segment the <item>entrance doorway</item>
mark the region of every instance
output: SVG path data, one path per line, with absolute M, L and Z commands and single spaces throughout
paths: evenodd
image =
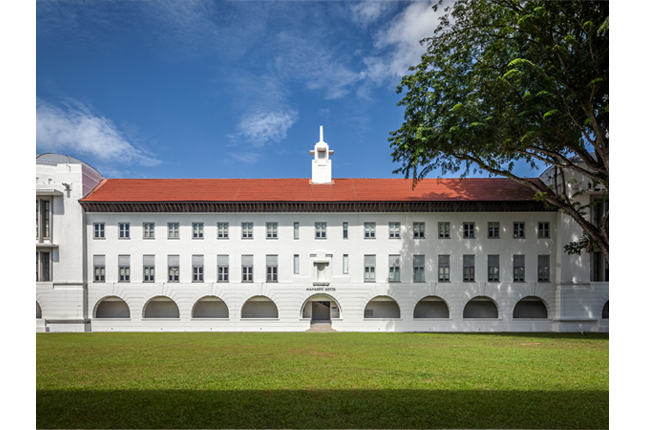
M 341 319 L 341 310 L 335 298 L 327 294 L 319 293 L 308 297 L 304 302 L 301 309 L 301 318 L 310 321 L 310 330 L 317 331 L 333 331 L 331 327 L 334 321 Z
M 330 309 L 331 305 L 330 301 L 312 301 L 312 322 L 331 322 L 330 314 Z

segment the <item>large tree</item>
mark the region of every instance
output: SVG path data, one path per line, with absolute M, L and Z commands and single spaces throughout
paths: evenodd
M 609 68 L 608 1 L 458 0 L 448 7 L 440 3 L 434 7 L 444 12 L 433 35 L 420 42 L 427 48 L 420 64 L 411 68 L 411 74 L 404 77 L 397 91 L 406 93 L 399 105 L 405 106 L 405 122 L 390 138 L 393 160 L 402 164 L 395 172 L 414 177 L 414 183 L 436 168 L 445 172 L 488 172 L 493 175 L 508 177 L 533 189 L 537 198 L 571 216 L 586 232 L 584 241 L 567 248 L 568 252 L 579 250 L 583 244 L 601 251 L 609 261 L 609 211 L 597 226 L 584 216 L 591 208 L 563 191 L 572 172 L 578 172 L 602 188 L 607 200 L 609 189 Z M 534 168 L 552 165 L 560 184 L 545 190 L 517 173 L 517 164 L 527 164 Z

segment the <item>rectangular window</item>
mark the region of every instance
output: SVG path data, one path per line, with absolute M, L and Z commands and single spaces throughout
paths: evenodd
M 153 223 L 143 223 L 143 238 L 146 239 L 154 239 L 154 230 L 155 224 Z
M 219 222 L 218 224 L 217 222 L 218 230 L 218 239 L 228 239 L 229 237 L 229 223 L 227 222 Z
M 343 222 L 343 239 L 348 239 L 348 222 Z
M 252 239 L 253 237 L 253 223 L 242 223 L 242 238 L 245 239 Z
M 179 282 L 180 259 L 179 255 L 168 255 L 168 282 Z
M 155 255 L 143 255 L 143 282 L 155 282 Z
M 130 237 L 130 224 L 128 223 L 118 223 L 119 235 L 119 239 L 129 239 Z
M 294 274 L 298 274 L 300 273 L 299 268 L 300 264 L 299 263 L 299 255 L 295 253 L 293 261 L 293 266 Z
M 515 222 L 513 225 L 513 237 L 516 238 L 525 238 L 525 223 L 523 222 Z
M 93 255 L 94 271 L 94 282 L 105 282 L 105 255 Z
M 204 282 L 204 255 L 192 255 L 192 282 Z
M 48 239 L 50 238 L 50 200 L 38 199 L 36 202 L 36 215 L 37 237 L 39 240 Z
M 299 240 L 299 222 L 294 222 L 293 226 L 294 240 Z
M 104 239 L 105 237 L 105 224 L 103 223 L 94 223 L 94 239 Z
M 348 274 L 348 254 L 344 254 L 343 257 L 343 274 Z
M 463 282 L 474 282 L 475 278 L 475 255 L 463 255 Z
M 276 222 L 267 222 L 266 225 L 266 238 L 269 239 L 277 239 L 278 237 L 278 223 Z
M 218 275 L 218 282 L 229 282 L 229 255 L 217 255 Z
M 266 255 L 266 266 L 267 272 L 266 282 L 278 282 L 278 255 Z
M 513 255 L 513 282 L 525 282 L 525 255 Z
M 413 255 L 413 282 L 425 282 L 425 255 Z
M 370 239 L 375 238 L 375 225 L 377 225 L 373 222 L 367 222 L 365 223 L 364 224 L 364 236 L 366 239 Z
M 204 223 L 192 223 L 192 231 L 193 229 L 192 238 L 195 239 L 203 239 L 204 237 Z
M 118 255 L 118 264 L 119 282 L 130 282 L 130 255 Z
M 439 222 L 438 224 L 439 238 L 450 238 L 450 223 L 448 222 Z
M 464 222 L 463 225 L 463 238 L 475 238 L 475 223 L 473 222 Z
M 318 239 L 326 239 L 326 229 L 327 223 L 325 222 L 316 222 L 315 225 L 315 238 Z
M 388 277 L 389 282 L 400 282 L 400 255 L 390 255 L 388 264 L 389 268 L 389 279 Z
M 539 255 L 538 258 L 538 282 L 549 282 L 550 276 L 550 255 Z
M 242 282 L 253 282 L 253 255 L 242 255 Z
M 609 268 L 608 263 L 601 252 L 594 252 L 591 254 L 592 266 L 592 281 L 597 282 L 609 282 Z
M 488 282 L 499 282 L 499 255 L 488 255 Z
M 168 239 L 179 239 L 179 223 L 169 223 L 167 224 L 168 228 Z
M 438 255 L 438 282 L 450 282 L 450 255 Z
M 48 282 L 51 280 L 50 265 L 50 252 L 37 252 L 37 280 L 43 282 Z M 38 274 L 38 269 L 40 270 Z
M 425 223 L 421 222 L 417 222 L 413 223 L 413 235 L 415 239 L 421 239 L 425 238 Z
M 364 255 L 364 282 L 375 282 L 375 265 L 376 255 Z
M 548 238 L 550 237 L 549 224 L 548 222 L 539 222 L 538 225 L 538 238 Z
M 399 239 L 400 237 L 401 226 L 400 223 L 389 223 L 389 238 L 392 239 Z
M 499 222 L 489 222 L 488 225 L 488 238 L 499 238 L 499 229 L 500 227 Z

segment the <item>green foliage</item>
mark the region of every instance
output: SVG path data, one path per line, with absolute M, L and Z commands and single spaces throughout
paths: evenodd
M 416 181 L 439 168 L 443 174 L 464 170 L 463 177 L 473 172 L 487 171 L 492 175 L 509 177 L 533 187 L 536 192 L 542 191 L 513 173 L 519 161 L 535 168 L 545 162 L 569 173 L 579 173 L 609 190 L 609 47 L 608 24 L 609 3 L 605 1 L 458 0 L 451 6 L 436 5 L 435 10 L 444 9 L 434 34 L 422 41 L 427 50 L 420 64 L 410 69 L 410 74 L 403 77 L 397 91 L 405 95 L 398 105 L 405 106 L 405 121 L 399 130 L 391 133 L 390 142 L 393 160 L 401 166 L 394 171 Z M 542 200 L 572 216 L 608 252 L 608 232 L 599 230 L 589 224 L 570 202 L 552 189 L 541 195 Z M 575 155 L 584 162 L 575 164 L 571 160 Z
M 583 232 L 581 239 L 575 242 L 564 245 L 564 249 L 567 254 L 572 255 L 580 255 L 583 250 L 589 253 L 598 252 L 599 248 L 595 241 L 589 237 L 587 233 Z

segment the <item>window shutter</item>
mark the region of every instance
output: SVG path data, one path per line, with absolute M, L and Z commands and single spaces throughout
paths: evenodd
M 266 265 L 270 267 L 277 267 L 278 265 L 278 256 L 276 255 L 267 255 L 266 258 Z
M 118 258 L 118 265 L 121 266 L 129 266 L 130 264 L 130 255 L 119 255 Z
M 439 259 L 438 257 L 439 262 L 439 266 L 449 266 L 450 258 L 450 256 L 448 255 L 439 255 Z
M 155 256 L 153 255 L 144 255 L 143 258 L 143 265 L 146 266 L 154 266 L 155 258 Z
M 424 267 L 425 265 L 425 256 L 423 255 L 417 255 L 413 256 L 413 266 L 416 267 Z
M 523 255 L 514 255 L 513 263 L 513 267 L 524 267 L 525 263 L 525 256 Z
M 242 265 L 245 266 L 253 266 L 253 255 L 242 255 Z
M 538 263 L 539 267 L 549 267 L 549 256 L 547 255 L 541 255 L 539 256 L 538 257 Z
M 172 267 L 176 267 L 179 266 L 179 255 L 168 255 L 168 266 Z
M 193 266 L 204 266 L 204 256 L 202 255 L 193 255 L 192 258 L 192 262 Z
M 488 258 L 488 267 L 499 267 L 499 255 L 489 255 Z
M 473 267 L 474 265 L 474 255 L 464 255 L 464 266 L 467 267 Z
M 218 266 L 228 266 L 229 264 L 229 255 L 218 255 L 217 258 L 217 262 Z
M 399 267 L 400 265 L 400 255 L 390 255 L 389 258 L 389 266 L 392 267 Z
M 106 262 L 105 255 L 94 255 L 93 258 L 94 262 L 94 266 L 105 266 L 105 260 Z
M 365 266 L 368 267 L 375 267 L 375 263 L 376 257 L 375 255 L 365 255 Z

